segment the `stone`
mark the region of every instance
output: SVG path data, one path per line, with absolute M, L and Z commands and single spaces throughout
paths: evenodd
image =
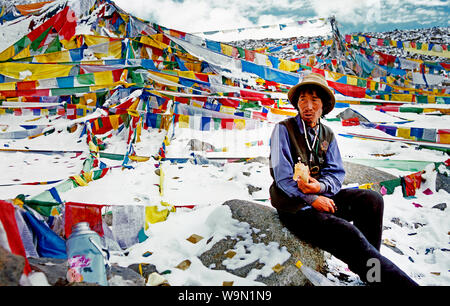
M 431 208 L 435 208 L 440 210 L 443 211 L 447 208 L 447 204 L 445 203 L 440 203 L 435 205 Z
M 39 258 L 29 257 L 28 260 L 32 269 L 32 270 L 44 273 L 46 275 L 48 283 L 52 286 L 63 286 L 68 285 L 67 277 L 66 276 L 68 268 L 67 261 L 66 259 L 48 258 Z
M 369 166 L 362 165 L 355 163 L 344 161 L 343 163 L 346 173 L 345 178 L 343 184 L 346 185 L 354 183 L 360 184 L 373 183 L 377 183 L 389 180 L 396 179 L 397 177 L 391 174 L 374 168 Z M 379 184 L 375 184 L 372 189 L 373 190 L 379 192 L 381 187 Z
M 192 234 L 191 236 L 186 239 L 187 240 L 192 243 L 195 244 L 201 240 L 203 239 L 203 237 L 199 235 L 195 234 Z
M 216 148 L 212 145 L 206 142 L 201 141 L 196 139 L 192 139 L 187 143 L 187 147 L 192 151 L 214 151 L 215 149 Z
M 107 278 L 110 286 L 115 286 L 113 285 L 122 286 L 145 286 L 145 278 L 138 273 L 131 269 L 127 267 L 123 267 L 114 264 L 109 269 L 107 274 Z
M 142 277 L 143 275 L 144 279 L 148 279 L 151 274 L 155 272 L 158 272 L 155 265 L 147 263 L 143 263 L 139 264 L 133 264 L 127 267 L 130 269 L 131 269 L 140 275 L 142 271 Z M 139 269 L 139 265 L 141 266 Z
M 254 192 L 257 192 L 263 189 L 260 187 L 256 187 L 250 184 L 247 184 L 248 191 L 251 196 Z
M 269 206 L 247 201 L 239 200 L 231 200 L 222 204 L 229 206 L 231 210 L 233 218 L 241 222 L 245 222 L 258 231 L 253 231 L 252 238 L 254 243 L 263 243 L 267 245 L 271 242 L 277 242 L 280 248 L 284 246 L 291 255 L 289 259 L 285 262 L 279 264 L 284 267 L 278 273 L 274 272 L 267 277 L 258 276 L 255 281 L 261 282 L 269 286 L 309 286 L 312 284 L 295 265 L 299 259 L 306 265 L 322 273 L 325 271 L 325 258 L 322 250 L 300 240 L 281 224 L 277 213 L 275 209 Z M 219 241 L 209 250 L 200 255 L 199 258 L 206 267 L 213 265 L 216 270 L 225 270 L 235 275 L 245 278 L 252 269 L 259 269 L 264 265 L 258 261 L 237 269 L 231 270 L 227 269 L 222 263 L 227 257 L 228 252 L 233 249 L 237 241 L 228 237 Z
M 0 246 L 0 286 L 18 286 L 20 282 L 20 279 L 22 275 L 25 264 L 25 258 L 19 255 L 13 254 L 7 250 Z
M 443 173 L 441 173 L 438 171 L 436 178 L 436 191 L 438 191 L 441 189 L 445 190 L 446 192 L 450 193 L 450 177 Z

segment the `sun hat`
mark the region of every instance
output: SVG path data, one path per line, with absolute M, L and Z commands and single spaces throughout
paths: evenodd
M 306 85 L 313 85 L 317 87 L 325 93 L 328 98 L 326 101 L 322 101 L 323 105 L 323 110 L 322 115 L 326 115 L 334 108 L 335 104 L 335 97 L 333 91 L 329 87 L 323 75 L 316 73 L 311 73 L 306 75 L 300 83 L 292 87 L 291 88 L 288 93 L 288 98 L 292 105 L 298 110 L 297 101 L 298 103 L 299 92 L 302 87 Z

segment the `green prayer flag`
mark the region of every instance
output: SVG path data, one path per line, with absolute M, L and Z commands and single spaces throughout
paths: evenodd
M 395 179 L 382 182 L 380 182 L 380 185 L 385 187 L 386 189 L 386 194 L 391 194 L 394 192 L 395 188 L 401 185 L 401 179 L 399 178 L 397 178 Z
M 50 43 L 46 51 L 45 50 L 45 54 L 50 53 L 57 52 L 61 51 L 61 44 L 59 40 L 59 36 L 57 35 L 54 40 Z
M 81 74 L 77 76 L 76 77 L 79 84 L 86 85 L 93 85 L 95 84 L 95 80 L 94 75 L 93 73 L 88 73 L 86 74 Z
M 219 130 L 221 127 L 221 118 L 212 118 L 214 122 L 214 128 L 215 130 Z
M 52 28 L 53 27 L 49 27 L 48 29 L 43 32 L 40 36 L 31 43 L 30 48 L 34 51 L 36 51 L 41 43 L 47 36 L 49 32 Z
M 27 36 L 25 36 L 22 38 L 17 42 L 14 45 L 15 54 L 18 54 L 20 52 L 29 45 L 30 45 L 31 41 Z

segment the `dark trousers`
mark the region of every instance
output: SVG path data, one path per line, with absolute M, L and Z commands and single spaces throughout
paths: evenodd
M 380 254 L 384 203 L 381 195 L 371 190 L 357 189 L 343 189 L 332 198 L 337 206 L 337 210 L 334 214 L 325 212 L 320 212 L 313 208 L 300 211 L 294 214 L 278 210 L 279 218 L 284 225 L 299 238 L 330 253 L 347 264 L 350 270 L 359 275 L 361 279 L 371 285 L 385 285 L 418 286 L 411 278 L 388 259 Z M 379 278 L 375 277 L 377 272 L 370 270 L 377 267 L 376 260 L 369 260 L 373 258 L 379 261 Z

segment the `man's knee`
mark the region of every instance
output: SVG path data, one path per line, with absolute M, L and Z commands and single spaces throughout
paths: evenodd
M 361 190 L 362 192 L 362 202 L 369 207 L 371 211 L 376 212 L 382 213 L 384 209 L 384 200 L 381 194 L 372 190 Z

